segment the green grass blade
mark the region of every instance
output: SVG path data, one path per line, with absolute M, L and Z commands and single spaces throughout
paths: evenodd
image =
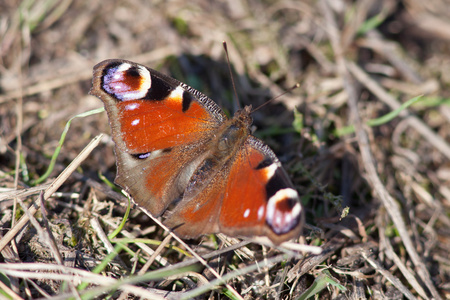
M 411 99 L 404 103 L 398 108 L 379 118 L 371 120 L 369 120 L 366 124 L 371 127 L 378 126 L 386 123 L 390 121 L 399 115 L 401 111 L 405 110 L 408 107 L 420 100 L 422 96 L 418 96 Z M 337 137 L 339 137 L 350 134 L 355 132 L 355 128 L 352 124 L 351 126 L 349 126 L 338 129 L 335 130 L 334 135 Z
M 326 288 L 330 284 L 338 288 L 342 291 L 346 291 L 347 289 L 335 280 L 328 271 L 325 270 L 324 272 L 317 277 L 316 278 L 311 286 L 301 295 L 296 299 L 301 300 L 305 300 L 319 294 L 320 292 Z
M 47 170 L 42 176 L 35 180 L 30 183 L 33 187 L 34 186 L 41 183 L 48 178 L 53 170 L 54 167 L 57 159 L 61 150 L 63 144 L 65 140 L 66 135 L 70 127 L 70 125 L 73 119 L 78 118 L 83 118 L 92 115 L 100 113 L 104 111 L 104 107 L 96 109 L 90 111 L 79 114 L 71 118 L 66 124 L 60 139 L 58 145 L 53 154 L 48 168 Z
M 124 227 L 128 218 L 131 208 L 131 201 L 129 197 L 127 197 L 128 201 L 128 204 L 126 212 L 120 224 L 108 237 L 109 240 L 111 240 L 115 238 L 120 232 Z

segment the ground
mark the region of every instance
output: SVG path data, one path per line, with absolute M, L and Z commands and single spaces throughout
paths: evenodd
M 450 284 L 450 10 L 444 0 L 276 1 L 146 1 L 50 0 L 26 1 L 4 0 L 0 4 L 0 296 L 9 299 L 65 299 L 76 294 L 83 298 L 163 298 L 302 299 L 313 296 L 323 299 L 386 299 L 450 299 Z M 218 235 L 178 242 L 134 205 L 126 218 L 128 200 L 113 183 L 116 171 L 113 145 L 106 113 L 91 113 L 72 120 L 66 133 L 65 126 L 73 116 L 102 107 L 101 100 L 89 95 L 93 66 L 106 58 L 121 58 L 147 65 L 190 85 L 208 95 L 231 115 L 236 107 L 233 86 L 222 42 L 226 40 L 239 103 L 255 107 L 277 97 L 253 113 L 255 134 L 275 151 L 300 195 L 307 215 L 302 237 L 280 247 L 263 245 L 253 240 L 237 240 Z M 321 255 L 297 250 L 298 243 L 322 248 Z M 301 87 L 290 90 L 298 82 Z

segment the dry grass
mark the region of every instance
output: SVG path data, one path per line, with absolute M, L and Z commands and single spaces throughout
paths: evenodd
M 450 299 L 450 47 L 450 10 L 445 0 L 275 1 L 154 1 L 90 1 L 50 0 L 26 1 L 3 0 L 0 6 L 0 299 L 35 299 L 102 298 L 109 294 L 113 299 L 243 298 L 295 299 L 312 295 L 325 299 L 337 298 Z M 106 58 L 122 58 L 136 61 L 158 69 L 201 90 L 229 111 L 233 111 L 231 84 L 222 47 L 222 40 L 227 40 L 240 99 L 245 104 L 259 105 L 299 82 L 301 87 L 254 113 L 258 133 L 278 154 L 302 196 L 307 212 L 307 225 L 302 243 L 322 247 L 322 254 L 313 254 L 284 247 L 275 249 L 255 242 L 209 237 L 184 242 L 174 238 L 138 209 L 132 209 L 126 223 L 121 227 L 128 203 L 126 198 L 100 178 L 99 173 L 112 181 L 115 175 L 115 162 L 111 138 L 97 136 L 110 131 L 105 113 L 73 120 L 51 175 L 38 185 L 35 180 L 46 171 L 67 121 L 75 115 L 101 106 L 101 101 L 88 95 L 93 65 Z M 399 108 L 401 104 L 418 95 L 424 96 L 392 120 L 370 128 L 366 123 Z M 356 132 L 337 135 L 336 130 L 355 124 Z M 345 207 L 349 208 L 348 216 L 341 218 Z M 295 107 L 299 112 L 293 125 Z

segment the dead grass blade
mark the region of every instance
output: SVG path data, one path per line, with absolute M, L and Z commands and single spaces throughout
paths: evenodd
M 69 165 L 50 185 L 45 191 L 43 196 L 44 200 L 48 199 L 51 195 L 57 191 L 58 189 L 65 181 L 78 167 L 86 158 L 99 143 L 103 135 L 101 134 L 94 138 L 80 153 Z M 21 218 L 10 231 L 8 231 L 5 235 L 0 241 L 0 251 L 7 245 L 24 226 L 28 223 L 29 219 L 28 215 L 23 215 Z M 29 215 L 34 215 L 37 211 L 37 207 L 33 205 L 28 209 Z
M 378 175 L 374 163 L 373 156 L 369 147 L 369 141 L 358 112 L 356 94 L 355 89 L 351 82 L 350 75 L 347 69 L 348 64 L 356 67 L 355 64 L 346 62 L 339 41 L 339 33 L 334 18 L 330 9 L 325 1 L 321 1 L 321 6 L 327 22 L 327 28 L 338 66 L 338 72 L 344 81 L 344 86 L 348 95 L 348 102 L 352 119 L 355 124 L 357 129 L 356 133 L 360 150 L 368 177 L 373 188 L 385 207 L 396 227 L 409 254 L 417 269 L 418 275 L 424 282 L 435 299 L 442 299 L 430 279 L 430 275 L 422 260 L 417 253 L 407 229 L 398 205 L 385 188 Z M 394 100 L 397 109 L 400 105 L 395 100 L 386 93 L 390 100 Z M 422 126 L 429 131 L 428 127 Z M 450 158 L 450 151 L 447 156 Z M 426 298 L 426 295 L 421 296 Z

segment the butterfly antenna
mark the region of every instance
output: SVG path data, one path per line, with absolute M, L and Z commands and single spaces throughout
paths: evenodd
M 296 84 L 281 94 L 277 96 L 272 98 L 259 106 L 252 110 L 252 112 L 253 112 L 260 109 L 264 106 L 273 101 L 279 98 L 297 88 L 301 86 L 299 85 L 301 84 L 297 83 Z
M 237 101 L 237 105 L 240 110 L 241 107 L 240 102 L 238 97 L 235 84 L 231 67 L 226 41 L 223 41 L 224 52 L 225 50 L 228 65 L 230 76 L 231 79 L 234 92 Z

